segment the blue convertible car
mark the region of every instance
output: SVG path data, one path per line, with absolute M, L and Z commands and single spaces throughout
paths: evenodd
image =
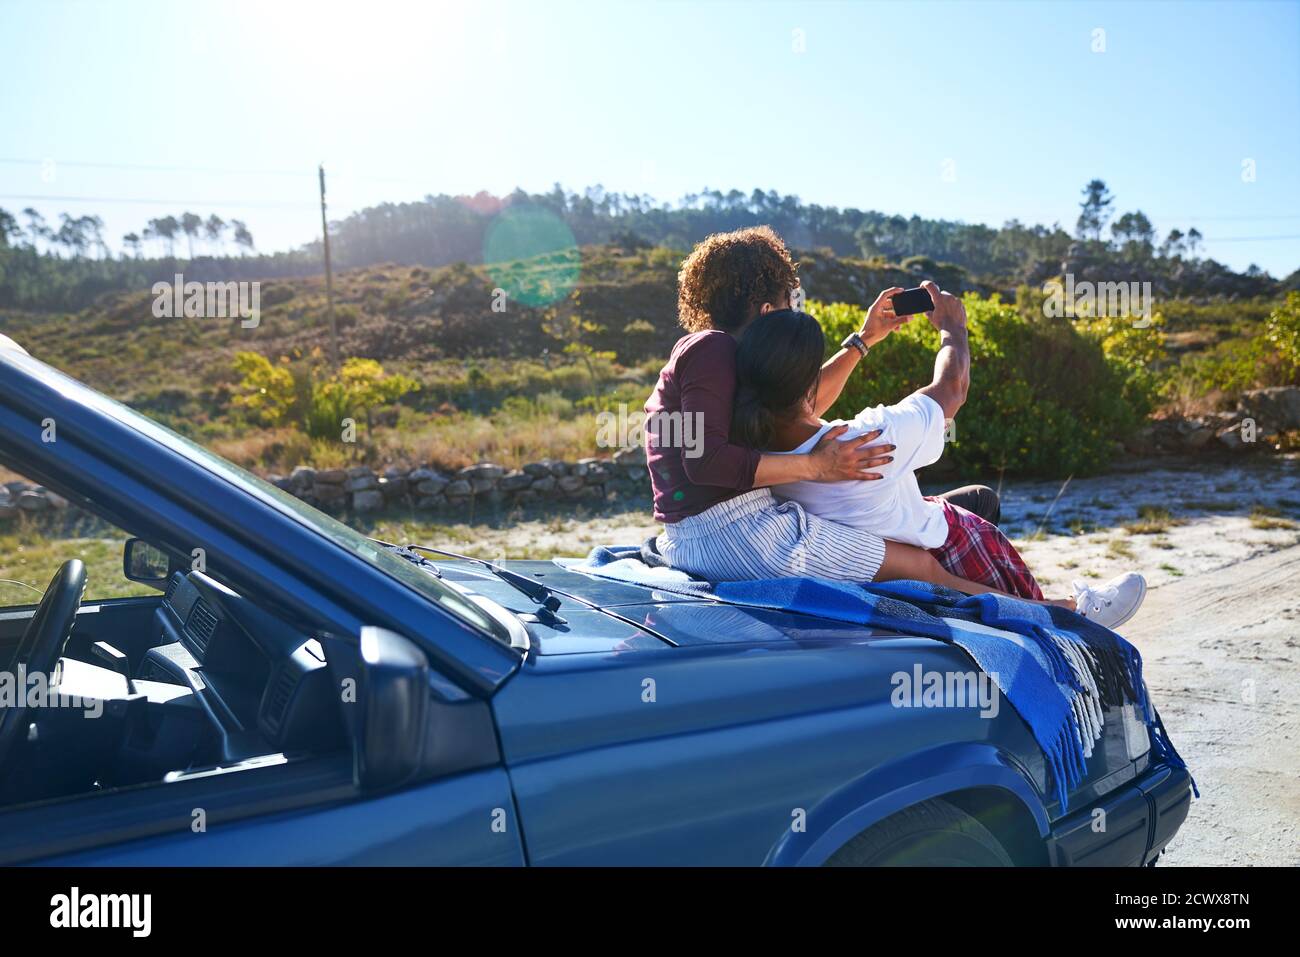
M 0 349 L 0 461 L 136 537 L 125 546 L 126 577 L 156 585 L 154 597 L 86 600 L 86 567 L 69 555 L 38 604 L 0 609 L 0 668 L 10 687 L 0 714 L 0 862 L 135 865 L 365 864 L 584 865 L 1146 864 L 1153 862 L 1184 820 L 1190 802 L 1188 774 L 1156 759 L 1143 723 L 1116 708 L 1063 811 L 1034 737 L 1013 708 L 899 708 L 891 704 L 891 675 L 911 671 L 970 672 L 972 661 L 950 643 L 786 612 L 743 608 L 593 577 L 540 561 L 483 562 L 449 558 L 371 540 L 21 352 Z

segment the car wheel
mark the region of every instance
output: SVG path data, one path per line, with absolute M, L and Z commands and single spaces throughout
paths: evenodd
M 934 799 L 906 809 L 890 817 L 854 838 L 827 860 L 825 866 L 1013 866 L 1013 861 L 990 831 L 977 820 L 944 800 Z

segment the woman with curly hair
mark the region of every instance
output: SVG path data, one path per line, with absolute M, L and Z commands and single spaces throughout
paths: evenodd
M 858 435 L 859 441 L 839 441 L 847 426 L 832 427 L 806 452 L 793 455 L 771 454 L 731 440 L 738 338 L 751 321 L 774 310 L 789 308 L 799 286 L 795 264 L 777 233 L 765 226 L 709 236 L 685 260 L 679 274 L 679 322 L 689 333 L 677 342 L 646 405 L 646 451 L 654 497 L 654 516 L 665 526 L 655 545 L 668 564 L 712 581 L 807 576 L 859 582 L 905 578 L 935 581 L 943 574 L 933 556 L 921 548 L 884 541 L 879 535 L 811 515 L 795 502 L 778 502 L 769 487 L 797 482 L 876 481 L 881 475 L 870 470 L 890 463 L 893 445 L 871 446 L 880 431 Z M 820 370 L 815 406 L 819 415 L 834 403 L 853 369 L 871 347 L 909 319 L 896 317 L 889 299 L 897 288 L 884 291 L 869 309 L 865 323 Z M 970 487 L 948 495 L 968 508 L 996 522 L 996 495 L 982 487 Z

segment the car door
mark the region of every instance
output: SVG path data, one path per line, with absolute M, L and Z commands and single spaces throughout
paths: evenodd
M 394 670 L 392 661 L 364 662 L 359 639 L 321 636 L 335 679 L 356 678 L 369 691 L 358 713 L 341 701 L 349 728 L 349 748 L 316 755 L 271 754 L 218 766 L 177 770 L 159 781 L 0 810 L 0 864 L 27 863 L 95 865 L 517 865 L 526 862 L 509 780 L 501 763 L 488 704 L 459 690 L 428 669 L 422 651 L 393 632 L 384 632 L 413 662 L 414 681 L 397 690 L 350 667 L 349 659 L 386 676 Z
M 0 812 L 0 862 L 90 866 L 459 865 L 496 866 L 524 864 L 523 850 L 506 772 L 499 767 L 464 773 L 382 794 L 367 794 L 355 786 L 350 758 L 313 760 L 290 766 L 247 768 L 198 781 L 159 786 L 144 794 L 122 794 L 75 800 L 35 809 Z

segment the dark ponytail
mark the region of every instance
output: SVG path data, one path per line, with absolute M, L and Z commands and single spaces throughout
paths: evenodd
M 769 449 L 779 419 L 796 411 L 799 405 L 816 390 L 825 353 L 825 338 L 820 325 L 807 313 L 787 309 L 773 311 L 756 319 L 746 327 L 737 352 L 737 391 L 733 405 L 731 437 L 734 442 L 756 449 Z

